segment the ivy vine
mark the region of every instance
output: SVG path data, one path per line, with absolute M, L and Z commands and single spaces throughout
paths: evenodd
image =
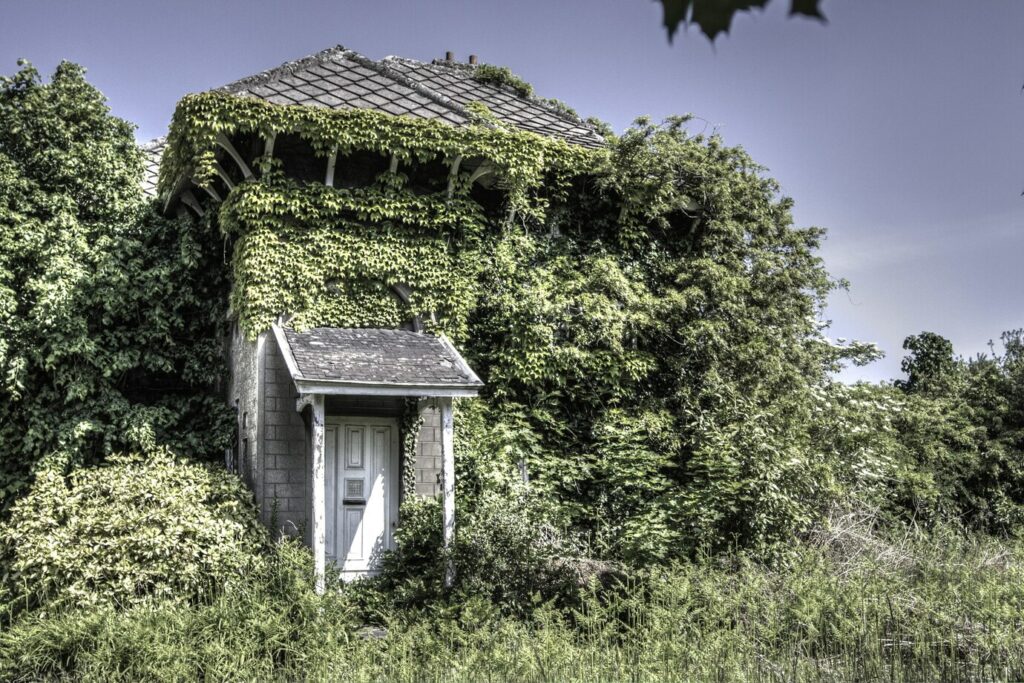
M 170 128 L 167 149 L 161 163 L 159 192 L 166 199 L 184 178 L 191 178 L 201 186 L 208 186 L 216 176 L 217 136 L 255 132 L 266 137 L 284 133 L 296 134 L 311 145 L 315 152 L 325 158 L 335 151 L 343 155 L 359 149 L 394 155 L 401 161 L 428 161 L 439 158 L 452 162 L 457 158 L 486 160 L 498 170 L 511 207 L 520 214 L 542 219 L 546 203 L 538 199 L 536 190 L 543 185 L 549 189 L 565 188 L 571 178 L 591 172 L 606 156 L 606 152 L 572 145 L 563 140 L 516 129 L 500 128 L 480 122 L 459 128 L 433 120 L 394 116 L 380 111 L 355 109 L 339 110 L 277 105 L 253 98 L 244 98 L 224 93 L 211 92 L 185 96 L 177 106 Z
M 424 420 L 419 408 L 419 398 L 407 398 L 404 404 L 400 429 L 401 437 L 402 489 L 402 500 L 410 498 L 415 495 L 416 473 L 416 453 L 419 433 L 422 427 Z
M 476 67 L 473 72 L 473 79 L 481 83 L 499 86 L 506 86 L 511 88 L 522 97 L 530 97 L 534 94 L 532 85 L 513 73 L 508 67 L 487 64 L 483 64 Z

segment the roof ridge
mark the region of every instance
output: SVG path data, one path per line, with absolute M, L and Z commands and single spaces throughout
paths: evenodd
M 473 80 L 481 85 L 494 88 L 516 96 L 542 107 L 549 113 L 568 123 L 576 124 L 600 137 L 596 130 L 582 117 L 577 114 L 574 116 L 550 104 L 550 98 L 544 98 L 534 94 L 524 95 L 512 87 L 506 84 L 479 81 Z M 430 68 L 436 67 L 440 70 L 471 72 L 485 64 L 472 64 L 436 59 L 426 62 L 407 57 L 395 56 L 387 56 L 383 60 L 392 60 Z
M 243 78 L 213 89 L 213 91 L 234 92 L 265 84 L 280 77 L 291 74 L 300 69 L 322 63 L 338 55 L 342 55 L 349 58 L 356 57 L 366 60 L 364 56 L 339 44 L 301 58 L 285 62 L 277 66 Z
M 362 65 L 375 71 L 381 75 L 392 80 L 401 85 L 409 88 L 440 105 L 471 121 L 475 118 L 466 108 L 447 97 L 423 85 L 408 78 L 399 72 L 389 67 L 385 62 L 395 57 L 388 56 L 379 61 L 374 61 L 356 52 L 349 58 Z

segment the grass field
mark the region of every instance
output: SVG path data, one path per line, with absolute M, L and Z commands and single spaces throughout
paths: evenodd
M 1019 543 L 959 536 L 953 532 L 881 540 L 860 520 L 850 517 L 835 519 L 830 530 L 795 546 L 787 563 L 770 569 L 734 556 L 636 573 L 621 589 L 587 594 L 573 605 L 538 603 L 527 616 L 512 617 L 480 598 L 462 596 L 403 611 L 387 610 L 377 618 L 384 635 L 368 633 L 353 590 L 333 591 L 323 599 L 312 595 L 301 550 L 284 548 L 266 570 L 200 605 L 162 603 L 120 611 L 97 607 L 51 613 L 23 612 L 0 636 L 0 679 L 164 680 L 531 681 L 1003 681 L 1024 680 L 1024 548 Z

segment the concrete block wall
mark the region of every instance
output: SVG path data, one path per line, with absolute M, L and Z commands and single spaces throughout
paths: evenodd
M 443 492 L 440 481 L 442 468 L 441 457 L 441 422 L 440 411 L 431 401 L 427 401 L 425 405 L 421 405 L 421 413 L 423 420 L 418 439 L 415 467 L 417 495 L 428 497 L 438 496 Z
M 277 524 L 285 534 L 309 536 L 309 511 L 311 503 L 311 465 L 304 418 L 295 410 L 297 392 L 273 335 L 268 335 L 265 342 L 263 358 L 264 368 L 262 423 L 263 466 L 261 508 L 265 523 L 270 523 L 275 500 L 277 505 Z

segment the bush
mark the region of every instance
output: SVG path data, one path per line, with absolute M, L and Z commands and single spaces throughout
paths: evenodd
M 0 630 L 0 680 L 59 680 L 140 681 L 315 679 L 344 656 L 355 628 L 348 600 L 333 584 L 325 596 L 317 596 L 313 589 L 313 563 L 310 551 L 292 539 L 282 539 L 253 571 L 199 605 L 157 600 L 118 611 L 107 605 L 79 607 L 60 612 L 44 610 L 22 614 L 7 631 Z
M 177 460 L 168 452 L 158 451 L 145 456 L 114 456 L 107 465 L 77 469 L 67 478 L 56 466 L 42 470 L 28 495 L 13 505 L 10 518 L 0 529 L 0 544 L 8 570 L 4 590 L 15 608 L 37 605 L 84 605 L 102 603 L 123 606 L 158 598 L 188 602 L 221 587 L 251 571 L 264 538 L 251 496 L 236 477 L 211 467 Z
M 457 587 L 465 597 L 477 596 L 491 599 L 494 604 L 514 613 L 524 613 L 540 600 L 559 599 L 572 599 L 579 586 L 575 560 L 580 556 L 580 549 L 554 524 L 549 510 L 524 490 L 509 497 L 486 493 L 482 496 L 471 516 L 467 517 L 458 531 L 454 551 Z
M 381 618 L 395 608 L 417 608 L 437 603 L 447 598 L 453 604 L 482 599 L 508 613 L 524 614 L 541 600 L 572 601 L 586 580 L 578 558 L 580 551 L 551 521 L 547 510 L 522 490 L 505 497 L 492 493 L 482 493 L 472 510 L 459 509 L 455 542 L 447 554 L 442 547 L 442 519 L 440 501 L 436 499 L 412 498 L 402 504 L 402 524 L 396 535 L 397 549 L 386 556 L 381 577 L 357 588 L 371 618 Z M 456 568 L 453 590 L 446 591 L 443 586 L 446 564 L 450 557 Z

